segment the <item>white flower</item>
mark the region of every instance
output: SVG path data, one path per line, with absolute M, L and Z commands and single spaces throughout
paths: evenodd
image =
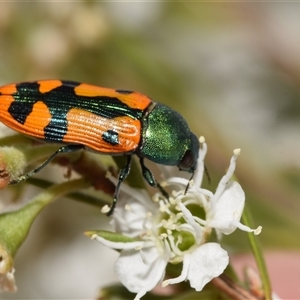
M 208 242 L 211 232 L 214 228 L 218 233 L 231 234 L 237 227 L 246 231 L 255 231 L 239 223 L 243 211 L 245 198 L 243 190 L 238 183 L 229 181 L 233 175 L 239 150 L 235 150 L 227 173 L 221 180 L 215 193 L 200 187 L 205 169 L 204 163 L 207 147 L 202 137 L 197 170 L 187 192 L 184 191 L 189 183 L 187 179 L 174 177 L 167 180 L 163 185 L 175 187 L 171 197 L 167 200 L 160 193 L 154 197 L 157 202 L 153 202 L 145 191 L 137 190 L 122 184 L 123 197 L 121 196 L 112 218 L 112 224 L 117 232 L 134 239 L 129 242 L 112 241 L 95 234 L 93 238 L 111 248 L 121 250 L 120 255 L 115 265 L 115 270 L 124 286 L 131 292 L 137 293 L 135 299 L 139 299 L 159 283 L 163 286 L 189 280 L 191 287 L 200 292 L 206 284 L 214 278 L 222 274 L 229 261 L 227 252 L 216 242 Z M 178 264 L 182 262 L 182 270 L 180 276 L 163 281 L 166 267 L 168 263 Z M 254 233 L 260 233 L 260 227 Z

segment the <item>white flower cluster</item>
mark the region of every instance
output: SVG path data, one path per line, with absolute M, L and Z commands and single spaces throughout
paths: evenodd
M 205 169 L 204 163 L 207 147 L 204 138 L 200 138 L 201 146 L 197 168 L 194 177 L 186 193 L 184 193 L 189 180 L 177 177 L 169 178 L 164 185 L 175 187 L 171 196 L 168 200 L 159 194 L 155 195 L 153 202 L 144 190 L 137 190 L 123 184 L 121 188 L 123 192 L 112 217 L 112 224 L 116 232 L 135 239 L 130 242 L 115 242 L 96 235 L 92 238 L 111 248 L 121 250 L 120 255 L 115 265 L 115 270 L 124 286 L 130 291 L 137 294 L 135 300 L 139 299 L 158 284 L 165 286 L 189 280 L 191 287 L 200 292 L 206 284 L 214 278 L 222 274 L 229 262 L 228 253 L 217 243 L 208 241 L 213 228 L 218 236 L 231 233 L 237 228 L 257 234 L 261 231 L 261 226 L 254 230 L 239 223 L 244 208 L 245 196 L 240 184 L 230 180 L 234 172 L 237 158 L 240 153 L 239 149 L 234 150 L 227 173 L 222 178 L 215 193 L 201 187 L 202 180 Z M 167 264 L 171 263 L 175 264 L 182 262 L 182 270 L 180 276 L 163 281 Z

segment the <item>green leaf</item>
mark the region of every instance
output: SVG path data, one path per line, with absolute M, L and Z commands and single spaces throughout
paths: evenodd
M 0 249 L 1 267 L 0 272 L 3 274 L 9 271 L 13 265 L 13 259 L 17 251 L 26 238 L 33 222 L 43 208 L 62 195 L 78 189 L 87 187 L 89 184 L 85 179 L 78 179 L 77 180 L 69 181 L 58 185 L 54 185 L 47 190 L 44 191 L 32 199 L 28 204 L 17 210 L 1 214 L 0 217 Z

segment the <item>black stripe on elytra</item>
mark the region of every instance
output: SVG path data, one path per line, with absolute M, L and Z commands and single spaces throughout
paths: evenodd
M 80 84 L 80 83 L 69 81 L 62 81 L 62 85 L 53 89 L 49 92 L 41 93 L 39 90 L 39 86 L 38 82 L 33 82 L 21 83 L 16 85 L 17 92 L 12 95 L 15 101 L 12 102 L 8 110 L 12 117 L 21 124 L 25 123 L 28 116 L 32 111 L 34 104 L 39 101 L 43 101 L 47 106 L 51 115 L 51 120 L 44 130 L 44 139 L 58 142 L 62 141 L 64 136 L 67 132 L 67 115 L 69 111 L 74 108 L 81 109 L 108 119 L 112 119 L 118 117 L 127 116 L 133 119 L 141 119 L 143 115 L 143 111 L 138 109 L 131 108 L 116 97 L 100 96 L 82 96 L 75 93 L 74 88 Z
M 12 95 L 14 97 L 15 101 L 11 103 L 10 108 L 9 106 L 8 111 L 13 118 L 18 122 L 22 124 L 24 124 L 28 115 L 32 112 L 33 105 L 39 100 L 41 100 L 39 97 L 40 92 L 39 91 L 39 86 L 36 81 L 32 83 L 21 83 L 16 85 L 17 92 Z

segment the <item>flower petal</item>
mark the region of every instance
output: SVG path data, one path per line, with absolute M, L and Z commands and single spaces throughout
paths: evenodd
M 122 283 L 128 290 L 132 292 L 137 293 L 136 299 L 140 298 L 155 287 L 163 278 L 165 274 L 165 269 L 167 264 L 168 258 L 160 253 L 156 247 L 148 247 L 150 248 L 145 248 L 139 251 L 133 250 L 123 250 L 115 265 L 115 270 L 119 278 Z
M 188 272 L 187 278 L 190 282 L 191 287 L 195 288 L 196 291 L 201 291 L 206 284 L 214 278 L 222 274 L 229 262 L 228 254 L 219 244 L 215 243 L 208 243 L 201 246 L 191 253 L 190 264 Z
M 227 184 L 225 189 L 216 201 L 214 205 L 214 211 L 209 212 L 208 221 L 208 226 L 218 229 L 221 232 L 225 234 L 230 234 L 238 228 L 239 221 L 243 212 L 245 200 L 245 194 L 238 182 L 232 181 Z
M 113 217 L 111 223 L 114 228 L 116 232 L 120 232 L 124 235 L 131 237 L 136 237 L 140 235 L 143 229 L 143 225 L 145 221 L 145 217 L 149 212 L 152 213 L 156 212 L 158 208 L 157 204 L 152 201 L 147 193 L 143 190 L 139 190 L 129 189 L 133 191 L 130 197 L 127 196 L 119 197 L 118 206 L 115 208 Z M 121 186 L 125 189 L 125 184 Z M 145 203 L 141 202 L 142 199 Z M 129 188 L 126 186 L 127 190 Z M 136 199 L 139 198 L 139 201 Z
M 198 158 L 196 171 L 195 171 L 193 179 L 195 186 L 200 187 L 202 183 L 203 177 L 203 175 L 205 171 L 205 166 L 204 161 L 207 151 L 207 144 L 205 143 L 205 139 L 202 135 L 199 139 L 201 146 L 199 150 L 199 158 Z
M 219 199 L 220 196 L 224 191 L 227 185 L 234 173 L 236 166 L 236 161 L 238 157 L 240 154 L 240 149 L 236 149 L 232 152 L 234 152 L 234 155 L 231 157 L 230 164 L 226 173 L 222 178 L 218 185 L 217 189 L 215 193 L 215 199 Z

